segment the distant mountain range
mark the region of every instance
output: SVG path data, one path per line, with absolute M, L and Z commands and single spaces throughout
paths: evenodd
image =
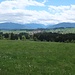
M 75 28 L 75 23 L 72 23 L 64 22 L 62 23 L 61 23 L 49 26 L 46 28 Z
M 74 28 L 75 27 L 75 23 L 67 23 L 63 22 L 63 23 L 56 24 L 54 25 L 50 25 L 46 26 L 42 24 L 31 23 L 29 24 L 24 24 L 12 23 L 0 23 L 0 29 L 31 29 L 44 28 L 49 28 L 47 29 L 54 28 Z
M 41 24 L 29 23 L 31 24 L 24 24 L 12 23 L 0 23 L 0 29 L 33 29 L 42 28 L 46 28 L 45 25 Z
M 42 24 L 31 23 L 29 24 L 24 24 L 26 30 L 27 29 L 33 29 L 42 28 L 46 28 L 46 26 Z
M 20 24 L 14 23 L 0 23 L 0 29 L 23 29 L 24 27 L 25 26 Z

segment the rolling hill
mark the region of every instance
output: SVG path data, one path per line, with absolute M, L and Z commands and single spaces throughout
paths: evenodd
M 25 26 L 20 24 L 14 23 L 0 23 L 0 29 L 23 29 L 24 27 Z
M 53 25 L 50 25 L 46 28 L 75 28 L 75 23 L 72 23 L 65 22 L 61 23 Z
M 55 29 L 53 28 L 75 28 L 75 23 L 71 23 L 65 22 L 67 23 L 64 22 L 62 23 L 57 24 L 53 25 L 50 25 L 46 26 L 42 24 L 38 24 L 34 23 L 24 24 L 12 23 L 0 23 L 0 29 L 11 29 L 9 30 L 14 29 L 32 29 L 45 28 L 50 29 L 51 28 Z
M 0 29 L 33 29 L 42 28 L 46 28 L 45 25 L 41 24 L 29 23 L 31 24 L 24 24 L 12 23 L 0 23 Z

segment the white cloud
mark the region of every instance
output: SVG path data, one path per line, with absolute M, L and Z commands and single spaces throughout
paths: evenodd
M 24 23 L 41 23 L 47 25 L 48 24 L 52 24 L 62 22 L 75 22 L 75 5 L 65 6 L 51 6 L 51 4 L 48 8 L 49 11 L 44 10 L 40 10 L 38 12 L 36 7 L 36 10 L 29 10 L 25 7 L 30 6 L 38 6 L 43 7 L 44 6 L 45 8 L 45 2 L 46 4 L 47 0 L 45 0 L 42 2 L 38 2 L 35 0 L 7 0 L 0 3 L 0 22 L 9 22 Z
M 6 0 L 8 1 L 4 1 L 0 3 L 0 18 L 1 16 L 0 20 L 1 22 L 4 21 L 2 22 L 7 21 L 14 22 L 27 23 L 37 21 L 38 15 L 37 17 L 35 16 L 40 14 L 36 11 L 28 10 L 27 11 L 25 7 L 28 6 L 44 6 L 44 3 L 41 3 L 34 0 Z M 41 15 L 42 15 L 42 14 L 41 13 Z
M 75 16 L 74 18 L 75 14 L 75 5 L 71 5 L 69 6 L 49 6 L 49 9 L 50 13 L 54 15 L 55 19 L 59 20 L 59 22 L 75 22 Z
M 43 4 L 47 2 L 47 0 L 45 0 L 42 2 Z
M 34 0 L 10 0 L 12 1 L 6 0 L 8 1 L 4 1 L 0 3 L 0 9 L 4 10 L 2 9 L 6 10 L 4 9 L 10 9 L 14 8 L 19 9 L 25 9 L 26 6 L 44 6 L 44 3 L 41 3 Z

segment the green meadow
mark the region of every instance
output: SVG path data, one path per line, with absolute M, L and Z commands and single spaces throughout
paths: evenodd
M 12 40 L 14 41 L 8 40 L 0 40 L 0 75 L 75 75 L 75 43 L 63 43 L 47 42 L 40 42 L 28 41 Z
M 46 30 L 47 32 L 60 33 L 66 34 L 69 33 L 75 33 L 75 28 L 66 28 L 62 29 L 58 28 L 60 29 L 54 29 Z
M 56 29 L 47 29 L 42 31 L 48 32 L 59 33 L 67 34 L 65 33 L 75 33 L 75 28 L 65 28 L 63 29 L 60 28 Z M 0 30 L 0 32 L 7 33 L 13 33 L 17 34 L 22 33 L 29 33 L 34 31 L 35 33 L 35 30 L 33 29 L 29 30 Z M 40 28 L 39 30 L 41 30 Z

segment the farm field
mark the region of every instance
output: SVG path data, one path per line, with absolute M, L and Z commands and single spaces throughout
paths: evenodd
M 17 33 L 28 32 L 25 30 L 0 30 L 0 32 L 7 33 L 12 33 L 19 34 Z
M 75 44 L 73 43 L 64 43 L 48 42 L 42 42 L 28 41 L 12 40 L 14 41 L 8 40 L 0 40 L 0 75 L 75 75 Z
M 75 33 L 75 28 L 68 28 L 60 29 L 61 28 L 57 29 L 45 30 L 48 32 L 59 33 L 64 33 L 62 34 L 71 33 Z
M 0 30 L 0 32 L 7 33 L 13 33 L 18 34 L 23 32 L 26 33 L 34 33 L 35 31 L 39 32 L 37 31 L 47 32 L 60 33 L 66 34 L 67 33 L 75 33 L 75 28 L 66 28 L 62 29 L 61 28 L 57 29 L 46 29 L 40 30 L 42 29 L 34 30 L 35 29 L 29 30 Z
M 66 28 L 62 29 L 60 28 L 58 29 L 46 29 L 40 30 L 42 29 L 34 30 L 35 29 L 29 30 L 0 30 L 0 32 L 3 32 L 4 34 L 7 33 L 12 33 L 16 34 L 23 33 L 27 33 L 31 34 L 36 32 L 37 34 L 38 31 L 42 32 L 46 32 L 59 33 L 64 34 L 71 33 L 75 33 L 75 28 Z

